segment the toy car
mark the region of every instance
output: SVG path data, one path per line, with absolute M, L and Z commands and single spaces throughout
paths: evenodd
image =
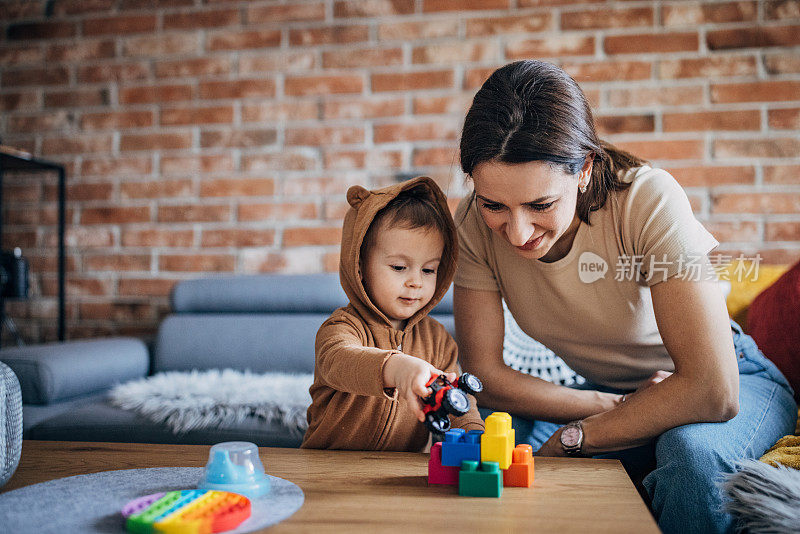
M 483 386 L 480 380 L 472 374 L 463 373 L 453 385 L 444 375 L 432 375 L 431 380 L 425 385 L 433 390 L 431 394 L 422 399 L 426 426 L 431 432 L 442 434 L 450 429 L 449 413 L 458 416 L 465 415 L 470 409 L 469 399 L 466 394 L 474 394 L 483 390 Z

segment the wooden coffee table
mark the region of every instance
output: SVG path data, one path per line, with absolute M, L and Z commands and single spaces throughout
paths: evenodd
M 305 492 L 305 502 L 300 510 L 288 519 L 270 528 L 269 532 L 363 531 L 368 532 L 479 532 L 502 531 L 506 532 L 659 533 L 658 527 L 618 460 L 535 458 L 535 480 L 533 488 L 505 488 L 501 498 L 461 498 L 453 486 L 426 486 L 427 455 L 416 453 L 363 452 L 260 448 L 260 456 L 267 472 L 295 483 Z M 156 467 L 203 467 L 207 459 L 210 446 L 36 441 L 24 441 L 20 467 L 1 492 L 66 476 L 111 470 Z

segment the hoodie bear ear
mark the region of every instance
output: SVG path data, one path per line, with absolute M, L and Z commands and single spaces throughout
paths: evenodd
M 354 208 L 358 208 L 365 199 L 369 197 L 370 193 L 367 189 L 359 185 L 354 185 L 348 189 L 346 197 L 349 204 L 351 206 Z

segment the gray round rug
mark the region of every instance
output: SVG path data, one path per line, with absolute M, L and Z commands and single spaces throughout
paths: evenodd
M 0 495 L 0 524 L 3 532 L 62 534 L 66 532 L 97 533 L 125 533 L 121 510 L 131 500 L 154 493 L 195 488 L 203 472 L 203 468 L 173 467 L 109 471 L 63 478 L 20 488 Z M 281 478 L 270 476 L 271 490 L 266 496 L 251 500 L 251 517 L 230 533 L 251 532 L 278 523 L 294 514 L 304 503 L 304 494 L 298 486 Z

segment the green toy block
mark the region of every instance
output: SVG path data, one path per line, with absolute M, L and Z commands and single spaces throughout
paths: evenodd
M 459 495 L 463 496 L 482 497 L 501 497 L 503 488 L 503 477 L 498 462 L 484 462 L 480 463 L 476 461 L 464 460 L 461 465 L 461 470 L 459 474 Z

